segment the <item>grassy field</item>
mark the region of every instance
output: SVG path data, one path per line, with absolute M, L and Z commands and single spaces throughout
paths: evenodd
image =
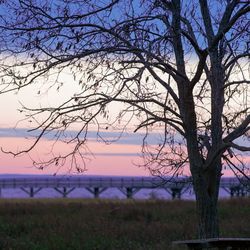
M 171 241 L 176 240 L 195 238 L 195 206 L 194 202 L 186 201 L 162 201 L 154 200 L 144 201 L 94 200 L 64 199 L 4 200 L 0 200 L 0 249 L 10 249 L 14 250 L 30 249 L 43 250 L 47 249 L 56 250 L 75 250 L 79 249 L 90 250 L 98 249 L 102 250 L 107 249 L 132 250 L 149 249 L 155 250 L 160 249 L 170 249 Z M 250 199 L 234 199 L 220 202 L 219 210 L 221 221 L 221 236 L 226 237 L 249 237 L 250 233 Z

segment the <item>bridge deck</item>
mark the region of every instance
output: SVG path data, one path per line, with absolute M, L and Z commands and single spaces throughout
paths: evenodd
M 109 177 L 103 176 L 99 177 L 95 176 L 43 176 L 41 177 L 37 176 L 33 177 L 0 177 L 0 189 L 15 188 L 19 188 L 25 192 L 31 197 L 32 197 L 42 189 L 45 188 L 52 188 L 63 195 L 65 197 L 76 188 L 84 188 L 90 192 L 96 197 L 108 188 L 117 188 L 130 198 L 138 191 L 141 189 L 149 189 L 162 188 L 172 195 L 172 198 L 180 198 L 183 193 L 192 188 L 192 182 L 191 178 L 171 178 L 149 177 Z M 235 178 L 223 178 L 221 181 L 221 187 L 233 196 L 243 196 L 250 191 L 249 185 L 249 181 L 244 183 Z
M 74 176 L 68 177 L 52 176 L 50 177 L 30 177 L 4 178 L 0 178 L 0 188 L 7 188 L 30 187 L 40 187 L 44 188 L 65 187 L 101 187 L 109 188 L 112 187 L 121 188 L 125 187 L 142 188 L 150 188 L 150 189 L 159 187 L 166 188 L 183 187 L 184 185 L 191 184 L 190 178 L 177 179 L 173 179 L 168 181 L 164 179 L 155 177 L 78 177 Z

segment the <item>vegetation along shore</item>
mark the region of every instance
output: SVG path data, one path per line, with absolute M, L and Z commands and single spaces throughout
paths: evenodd
M 171 242 L 175 240 L 190 239 L 196 234 L 195 223 L 196 219 L 195 212 L 195 201 L 169 201 L 153 200 L 141 201 L 129 200 L 59 199 L 2 199 L 0 202 L 0 249 L 24 250 L 44 250 L 48 249 L 59 250 L 73 250 L 82 249 L 86 250 L 135 249 L 151 250 L 162 249 L 171 249 Z M 249 224 L 250 218 L 250 198 L 236 199 L 221 200 L 219 203 L 219 212 L 221 220 L 221 237 L 249 237 L 250 233 L 250 228 Z

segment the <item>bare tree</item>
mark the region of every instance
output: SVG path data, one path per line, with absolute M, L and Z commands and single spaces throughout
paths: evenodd
M 149 145 L 146 137 L 143 142 L 146 164 L 154 174 L 177 174 L 189 165 L 196 197 L 200 238 L 217 237 L 219 233 L 217 210 L 218 192 L 223 165 L 227 165 L 236 173 L 244 174 L 244 169 L 237 162 L 240 152 L 250 151 L 248 146 L 250 126 L 249 75 L 249 2 L 237 0 L 186 1 L 182 0 L 130 0 L 90 1 L 76 0 L 8 0 L 1 3 L 1 68 L 2 92 L 13 91 L 38 82 L 49 82 L 60 88 L 63 81 L 60 77 L 65 71 L 70 72 L 74 79 L 73 84 L 78 83 L 82 89 L 66 101 L 55 107 L 24 108 L 28 117 L 38 123 L 33 129 L 41 131 L 35 143 L 23 153 L 30 151 L 44 135 L 47 131 L 57 131 L 56 135 L 57 139 L 74 124 L 78 124 L 79 130 L 70 141 L 75 143 L 74 149 L 69 155 L 56 157 L 47 164 L 56 163 L 68 156 L 72 156 L 78 169 L 76 154 L 82 156 L 81 147 L 85 145 L 89 127 L 94 127 L 99 131 L 116 127 L 123 131 L 128 124 L 134 127 L 134 132 L 143 131 L 148 135 L 157 128 L 161 129 L 162 135 L 158 145 Z M 116 115 L 108 111 L 114 107 L 120 108 Z

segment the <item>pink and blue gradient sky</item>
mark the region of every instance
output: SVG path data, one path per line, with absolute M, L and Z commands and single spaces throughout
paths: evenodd
M 92 131 L 88 145 L 90 149 L 94 154 L 93 156 L 87 155 L 86 164 L 87 171 L 84 173 L 90 175 L 116 175 L 133 176 L 150 175 L 149 171 L 142 167 L 136 166 L 143 161 L 139 156 L 141 149 L 143 134 L 127 134 L 118 141 L 109 145 L 96 141 L 96 135 Z M 28 88 L 19 94 L 10 93 L 0 96 L 0 104 L 2 108 L 0 122 L 0 146 L 5 150 L 10 150 L 15 152 L 28 147 L 32 141 L 26 131 L 30 128 L 30 124 L 26 122 L 20 122 L 23 118 L 23 114 L 17 111 L 20 106 L 20 102 L 26 105 L 35 106 L 42 102 L 49 103 L 57 101 L 62 98 L 63 92 L 58 93 L 51 91 L 41 97 L 35 94 L 36 90 Z M 52 142 L 51 138 L 44 138 L 31 153 L 14 157 L 10 154 L 6 154 L 0 151 L 0 174 L 53 174 L 58 171 L 58 167 L 50 167 L 40 170 L 33 166 L 33 160 L 42 160 L 51 155 L 51 146 Z M 66 149 L 64 144 L 59 143 L 56 150 L 63 153 Z M 69 165 L 66 164 L 58 173 L 63 174 L 68 173 Z M 226 176 L 232 175 L 231 170 L 225 169 L 223 174 Z M 114 136 L 115 133 L 109 132 L 105 132 L 105 137 Z M 154 135 L 151 138 L 151 143 L 155 144 Z M 250 163 L 250 158 L 249 156 L 244 159 Z M 69 88 L 65 90 L 69 92 Z
M 88 156 L 86 160 L 86 167 L 87 169 L 86 174 L 91 175 L 127 175 L 131 176 L 136 175 L 148 175 L 148 172 L 143 169 L 136 166 L 135 163 L 139 163 L 140 159 L 135 152 L 139 152 L 140 148 L 138 145 L 129 145 L 119 144 L 106 146 L 97 142 L 92 142 L 91 148 L 95 148 L 96 151 L 94 156 Z M 0 174 L 54 174 L 58 168 L 51 166 L 42 170 L 37 169 L 32 165 L 32 161 L 31 157 L 36 160 L 40 158 L 39 154 L 45 153 L 42 157 L 46 156 L 46 151 L 49 150 L 50 144 L 47 140 L 42 140 L 41 142 L 33 152 L 29 154 L 24 154 L 20 156 L 14 157 L 10 155 L 1 152 L 0 155 L 1 159 L 0 168 Z M 14 149 L 20 148 L 28 142 L 24 138 L 12 137 L 1 137 L 1 144 L 4 144 L 4 148 L 9 149 Z M 68 167 L 67 163 L 63 169 L 62 167 L 58 173 L 64 174 L 68 172 L 69 165 Z M 62 150 L 63 152 L 63 145 Z
M 15 92 L 0 95 L 0 104 L 1 108 L 0 117 L 0 147 L 7 151 L 12 151 L 16 152 L 26 148 L 32 143 L 30 136 L 26 131 L 33 126 L 26 121 L 23 121 L 24 115 L 18 111 L 22 104 L 29 107 L 36 107 L 41 104 L 50 105 L 61 103 L 65 99 L 74 94 L 77 90 L 78 85 L 72 89 L 72 84 L 65 85 L 64 89 L 59 92 L 52 88 L 41 84 L 41 86 L 31 86 L 22 90 L 17 95 Z M 94 175 L 149 175 L 149 172 L 142 168 L 135 165 L 141 162 L 141 158 L 138 156 L 141 150 L 142 137 L 140 135 L 135 137 L 131 136 L 124 137 L 121 141 L 110 145 L 105 145 L 104 143 L 96 142 L 96 137 L 93 132 L 88 145 L 92 152 L 95 153 L 94 156 L 87 156 L 86 165 L 87 170 L 85 174 Z M 57 171 L 57 167 L 49 167 L 43 170 L 39 170 L 33 166 L 33 160 L 47 159 L 51 151 L 51 138 L 46 138 L 41 140 L 35 149 L 30 153 L 14 157 L 10 154 L 6 154 L 0 151 L 0 174 L 53 174 Z M 57 144 L 57 151 L 65 152 L 65 144 Z M 58 172 L 62 174 L 67 173 L 69 166 L 67 165 Z M 72 83 L 72 78 L 65 82 Z M 37 94 L 39 88 L 40 95 Z
M 88 146 L 94 154 L 86 154 L 85 162 L 87 171 L 83 174 L 92 175 L 142 176 L 146 176 L 150 175 L 149 171 L 144 168 L 138 166 L 142 161 L 139 155 L 141 150 L 141 140 L 142 135 L 136 135 L 128 134 L 123 138 L 116 142 L 106 146 L 104 143 L 96 141 L 93 132 L 92 137 L 88 142 Z M 46 158 L 51 157 L 51 147 L 53 143 L 53 140 L 46 138 L 40 141 L 40 142 L 32 152 L 28 154 L 24 154 L 14 157 L 11 155 L 0 152 L 0 174 L 67 174 L 70 166 L 67 164 L 58 171 L 58 166 L 50 166 L 42 170 L 39 169 L 33 166 L 33 160 L 46 160 Z M 27 148 L 33 141 L 30 137 L 28 138 L 25 129 L 18 129 L 0 128 L 0 139 L 1 145 L 4 150 L 12 150 L 15 152 L 21 149 Z M 67 151 L 65 144 L 59 143 L 53 151 L 63 153 Z M 224 176 L 231 176 L 232 174 L 231 170 L 227 168 L 223 170 Z M 245 156 L 245 161 L 250 163 L 250 157 Z M 74 170 L 69 174 L 75 174 Z M 188 171 L 184 174 L 188 174 Z
M 143 175 L 149 175 L 149 172 L 142 167 L 135 166 L 141 162 L 139 155 L 141 149 L 138 137 L 137 135 L 138 143 L 130 138 L 125 138 L 119 142 L 108 145 L 101 142 L 97 142 L 94 137 L 88 141 L 88 147 L 94 155 L 88 154 L 84 155 L 87 170 L 84 174 L 93 175 L 122 175 L 126 176 Z M 51 152 L 51 148 L 54 141 L 48 138 L 45 138 L 40 141 L 33 151 L 27 154 L 24 154 L 13 157 L 12 155 L 0 152 L 0 156 L 1 160 L 0 165 L 0 174 L 53 174 L 57 172 L 58 168 L 57 166 L 51 166 L 44 169 L 40 170 L 33 166 L 33 160 L 45 160 L 52 156 Z M 11 150 L 11 151 L 16 152 L 22 149 L 25 149 L 29 147 L 34 140 L 26 135 L 25 128 L 23 129 L 0 128 L 0 143 L 2 148 L 7 151 Z M 60 154 L 66 153 L 67 149 L 65 144 L 59 142 L 53 150 L 53 153 L 60 152 Z M 64 174 L 68 172 L 70 166 L 66 163 L 58 172 L 58 174 Z M 73 171 L 70 173 L 74 173 L 74 169 Z

